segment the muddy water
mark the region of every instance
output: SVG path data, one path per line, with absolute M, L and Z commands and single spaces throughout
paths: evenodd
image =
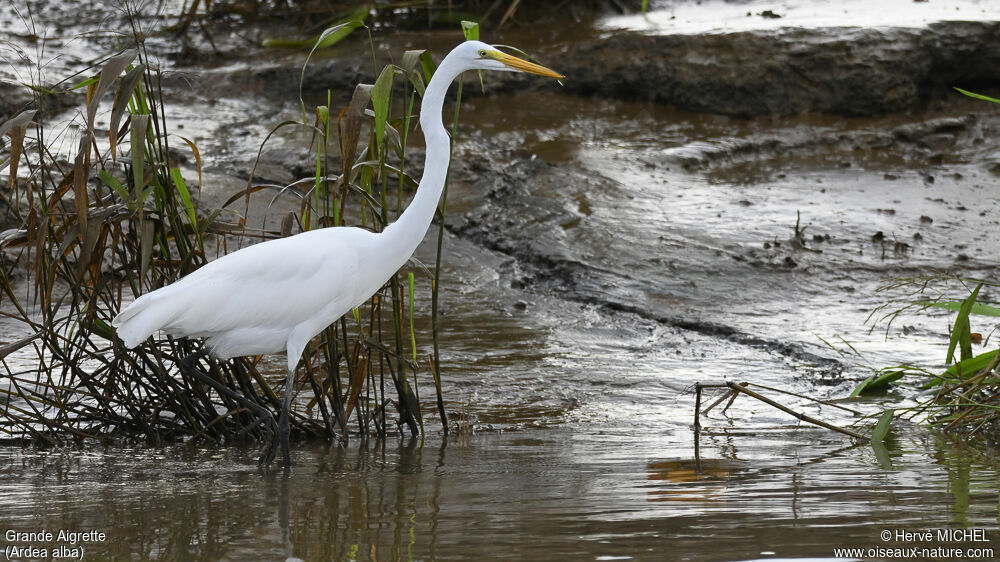
M 252 455 L 240 450 L 113 450 L 2 451 L 5 528 L 105 533 L 105 539 L 82 543 L 87 559 L 176 559 L 195 560 L 486 559 L 539 560 L 558 559 L 715 560 L 784 557 L 834 558 L 836 547 L 947 546 L 961 548 L 995 546 L 997 470 L 970 451 L 929 437 L 909 437 L 894 443 L 883 467 L 868 447 L 852 447 L 824 432 L 757 425 L 752 431 L 715 431 L 702 435 L 703 459 L 692 459 L 690 432 L 661 428 L 645 433 L 608 431 L 598 425 L 585 430 L 539 430 L 411 442 L 405 441 L 332 448 L 313 445 L 295 448 L 296 471 L 288 478 L 256 472 Z M 990 543 L 882 540 L 881 533 L 957 527 L 984 529 Z M 36 543 L 36 547 L 59 548 L 60 540 Z
M 443 312 L 443 370 L 448 409 L 469 426 L 444 441 L 429 414 L 427 440 L 296 445 L 290 477 L 257 471 L 254 451 L 221 448 L 0 450 L 1 529 L 105 533 L 105 539 L 82 543 L 86 559 L 554 559 L 730 560 L 781 557 L 833 558 L 838 547 L 988 547 L 1000 545 L 997 460 L 905 422 L 883 450 L 803 424 L 764 405 L 741 399 L 726 413 L 712 412 L 696 442 L 692 427 L 694 382 L 749 381 L 822 398 L 842 398 L 869 372 L 861 365 L 940 364 L 947 346 L 947 313 L 907 316 L 888 332 L 869 333 L 865 319 L 886 298 L 875 291 L 885 279 L 959 267 L 966 275 L 993 276 L 1000 193 L 990 141 L 1000 129 L 1000 119 L 973 102 L 930 103 L 906 113 L 867 119 L 809 115 L 744 119 L 680 112 L 657 104 L 580 97 L 545 89 L 468 98 L 460 128 L 446 230 Z M 257 97 L 223 97 L 209 104 L 198 89 L 179 90 L 174 122 L 201 146 L 209 182 L 203 200 L 220 201 L 244 185 L 248 163 L 271 124 L 298 117 L 294 94 L 268 90 Z M 286 181 L 301 175 L 302 138 L 277 139 L 269 144 L 258 172 L 265 180 Z M 849 406 L 872 414 L 887 405 L 911 404 L 917 391 L 903 387 Z M 781 395 L 788 406 L 843 426 L 858 421 L 848 413 Z M 241 62 L 202 69 L 205 83 L 231 83 L 246 76 Z M 936 529 L 981 528 L 988 543 L 938 539 Z M 298 202 L 266 196 L 255 212 L 271 221 Z M 386 47 L 399 52 L 415 43 L 448 44 L 448 38 L 409 35 Z M 81 546 L 37 539 L 3 543 L 27 547 Z M 914 540 L 894 533 L 934 529 L 934 539 Z M 430 342 L 426 322 L 419 326 L 418 346 Z M 432 262 L 433 246 L 425 243 L 417 257 Z M 299 58 L 288 54 L 290 72 L 297 77 Z M 433 391 L 423 372 L 423 396 Z M 626 25 L 611 19 L 602 29 Z

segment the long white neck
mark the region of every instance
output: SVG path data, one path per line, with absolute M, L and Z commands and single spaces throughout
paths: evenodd
M 385 228 L 379 238 L 392 250 L 387 255 L 387 260 L 398 261 L 393 267 L 393 273 L 406 262 L 421 242 L 433 218 L 446 180 L 450 158 L 450 140 L 442 121 L 443 103 L 450 85 L 462 71 L 461 64 L 447 56 L 438 67 L 426 89 L 421 103 L 420 124 L 425 138 L 426 150 L 424 171 L 415 195 L 408 206 L 395 222 Z

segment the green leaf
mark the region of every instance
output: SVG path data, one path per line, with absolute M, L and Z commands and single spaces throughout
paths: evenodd
M 891 409 L 884 411 L 881 415 L 872 432 L 871 441 L 874 442 L 879 443 L 883 442 L 889 431 L 893 417 L 894 411 Z
M 141 205 L 145 200 L 145 198 L 143 190 L 145 186 L 144 182 L 145 174 L 144 166 L 145 162 L 145 155 L 144 150 L 147 131 L 150 118 L 150 114 L 132 114 L 130 117 L 130 151 L 133 179 L 133 187 L 135 194 L 136 200 L 140 202 L 139 208 L 141 213 Z
M 299 94 L 302 116 L 302 123 L 307 125 L 305 105 L 303 97 L 303 84 L 305 80 L 305 72 L 310 59 L 315 52 L 319 49 L 328 47 L 343 39 L 354 30 L 364 25 L 360 20 L 353 20 L 325 29 L 316 39 L 303 65 L 300 77 Z
M 133 68 L 120 80 L 113 104 L 111 119 L 109 125 L 109 138 L 112 160 L 116 159 L 116 150 L 118 125 L 125 112 L 128 107 L 132 94 L 142 77 L 146 67 L 145 63 Z
M 981 370 L 987 367 L 997 354 L 999 350 L 993 350 L 962 361 L 950 367 L 941 375 L 942 379 L 938 379 L 923 386 L 927 388 L 940 384 L 941 380 L 947 379 L 949 380 L 964 379 Z
M 420 60 L 422 71 L 424 76 L 425 82 L 429 82 L 436 70 L 437 66 L 432 57 L 429 51 L 424 51 L 420 56 Z
M 21 83 L 21 85 L 31 90 L 42 94 L 49 95 L 56 95 L 60 92 L 50 89 L 28 83 Z M 96 81 L 96 77 L 94 80 Z
M 463 20 L 461 22 L 461 26 L 463 34 L 465 40 L 480 40 L 479 29 L 479 23 L 470 21 Z
M 385 169 L 398 177 L 403 183 L 407 187 L 415 190 L 418 186 L 418 182 L 411 177 L 411 176 L 400 170 L 396 167 L 389 164 L 383 164 Z
M 964 301 L 939 301 L 935 302 L 925 301 L 918 301 L 914 304 L 930 307 L 935 307 L 955 311 L 960 311 Z M 1000 317 L 1000 308 L 998 308 L 980 303 L 974 303 L 970 310 L 970 314 L 995 317 Z
M 123 201 L 127 201 L 130 199 L 130 195 L 125 187 L 114 177 L 110 173 L 103 169 L 99 169 L 97 173 L 98 176 L 104 184 L 113 189 Z
M 870 441 L 869 444 L 876 458 L 876 460 L 881 468 L 886 471 L 890 471 L 894 469 L 888 451 L 883 442 L 877 441 Z
M 305 39 L 289 39 L 275 38 L 262 40 L 262 46 L 268 48 L 306 48 L 312 46 L 312 51 L 331 47 L 349 36 L 353 30 L 364 25 L 362 21 L 367 14 L 366 10 L 362 9 L 353 14 L 346 20 L 323 31 L 320 35 Z
M 379 147 L 384 147 L 384 137 L 386 124 L 388 117 L 394 72 L 392 65 L 386 65 L 377 79 L 372 90 L 371 95 L 372 103 L 375 115 L 375 126 L 376 140 Z
M 113 339 L 113 331 L 110 325 L 109 325 L 102 320 L 95 317 L 92 321 L 91 330 L 97 335 L 109 341 Z
M 187 188 L 182 176 L 179 168 L 175 167 L 171 169 L 171 174 L 175 187 L 176 187 L 182 203 L 190 220 L 190 224 L 197 230 L 196 214 L 189 190 Z
M 971 335 L 969 319 L 969 314 L 982 286 L 981 282 L 973 291 L 968 298 L 963 301 L 960 307 L 953 327 L 946 359 L 946 363 L 952 363 L 954 360 L 954 352 L 957 346 L 960 348 L 960 359 L 963 361 L 972 357 L 971 344 Z
M 422 97 L 425 89 L 425 82 L 423 73 L 418 71 L 418 66 L 423 67 L 422 59 L 424 54 L 428 52 L 425 48 L 424 50 L 407 50 L 403 55 L 400 66 L 405 76 L 413 85 L 418 94 Z
M 893 369 L 879 372 L 872 375 L 867 378 L 854 389 L 850 396 L 852 398 L 858 397 L 862 393 L 882 388 L 903 377 L 904 373 L 900 370 Z
M 982 100 L 987 101 L 994 103 L 1000 103 L 1000 100 L 983 95 L 975 93 L 956 87 L 954 89 L 963 94 L 969 97 Z
M 87 87 L 97 82 L 99 78 L 99 75 L 95 75 L 90 77 L 75 85 L 70 88 L 70 90 L 74 90 Z

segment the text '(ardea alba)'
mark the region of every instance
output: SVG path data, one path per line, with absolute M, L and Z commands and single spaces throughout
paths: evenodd
M 558 78 L 563 76 L 542 66 L 508 55 L 483 42 L 466 41 L 452 50 L 439 65 L 425 91 L 419 120 L 426 142 L 426 157 L 423 177 L 410 204 L 397 220 L 378 233 L 355 227 L 334 227 L 318 229 L 253 245 L 210 262 L 179 281 L 139 297 L 112 320 L 124 345 L 133 349 L 159 329 L 175 336 L 204 338 L 208 349 L 220 359 L 287 351 L 287 375 L 277 435 L 286 469 L 290 464 L 289 439 L 289 413 L 295 369 L 308 342 L 336 320 L 371 297 L 406 263 L 428 230 L 444 186 L 450 158 L 450 140 L 442 121 L 443 103 L 450 84 L 465 70 L 519 71 Z M 270 462 L 274 456 L 274 446 L 262 462 Z

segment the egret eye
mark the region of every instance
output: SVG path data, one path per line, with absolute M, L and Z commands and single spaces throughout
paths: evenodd
M 487 55 L 487 51 L 485 50 L 480 50 L 478 53 L 478 54 L 481 58 L 485 58 Z

